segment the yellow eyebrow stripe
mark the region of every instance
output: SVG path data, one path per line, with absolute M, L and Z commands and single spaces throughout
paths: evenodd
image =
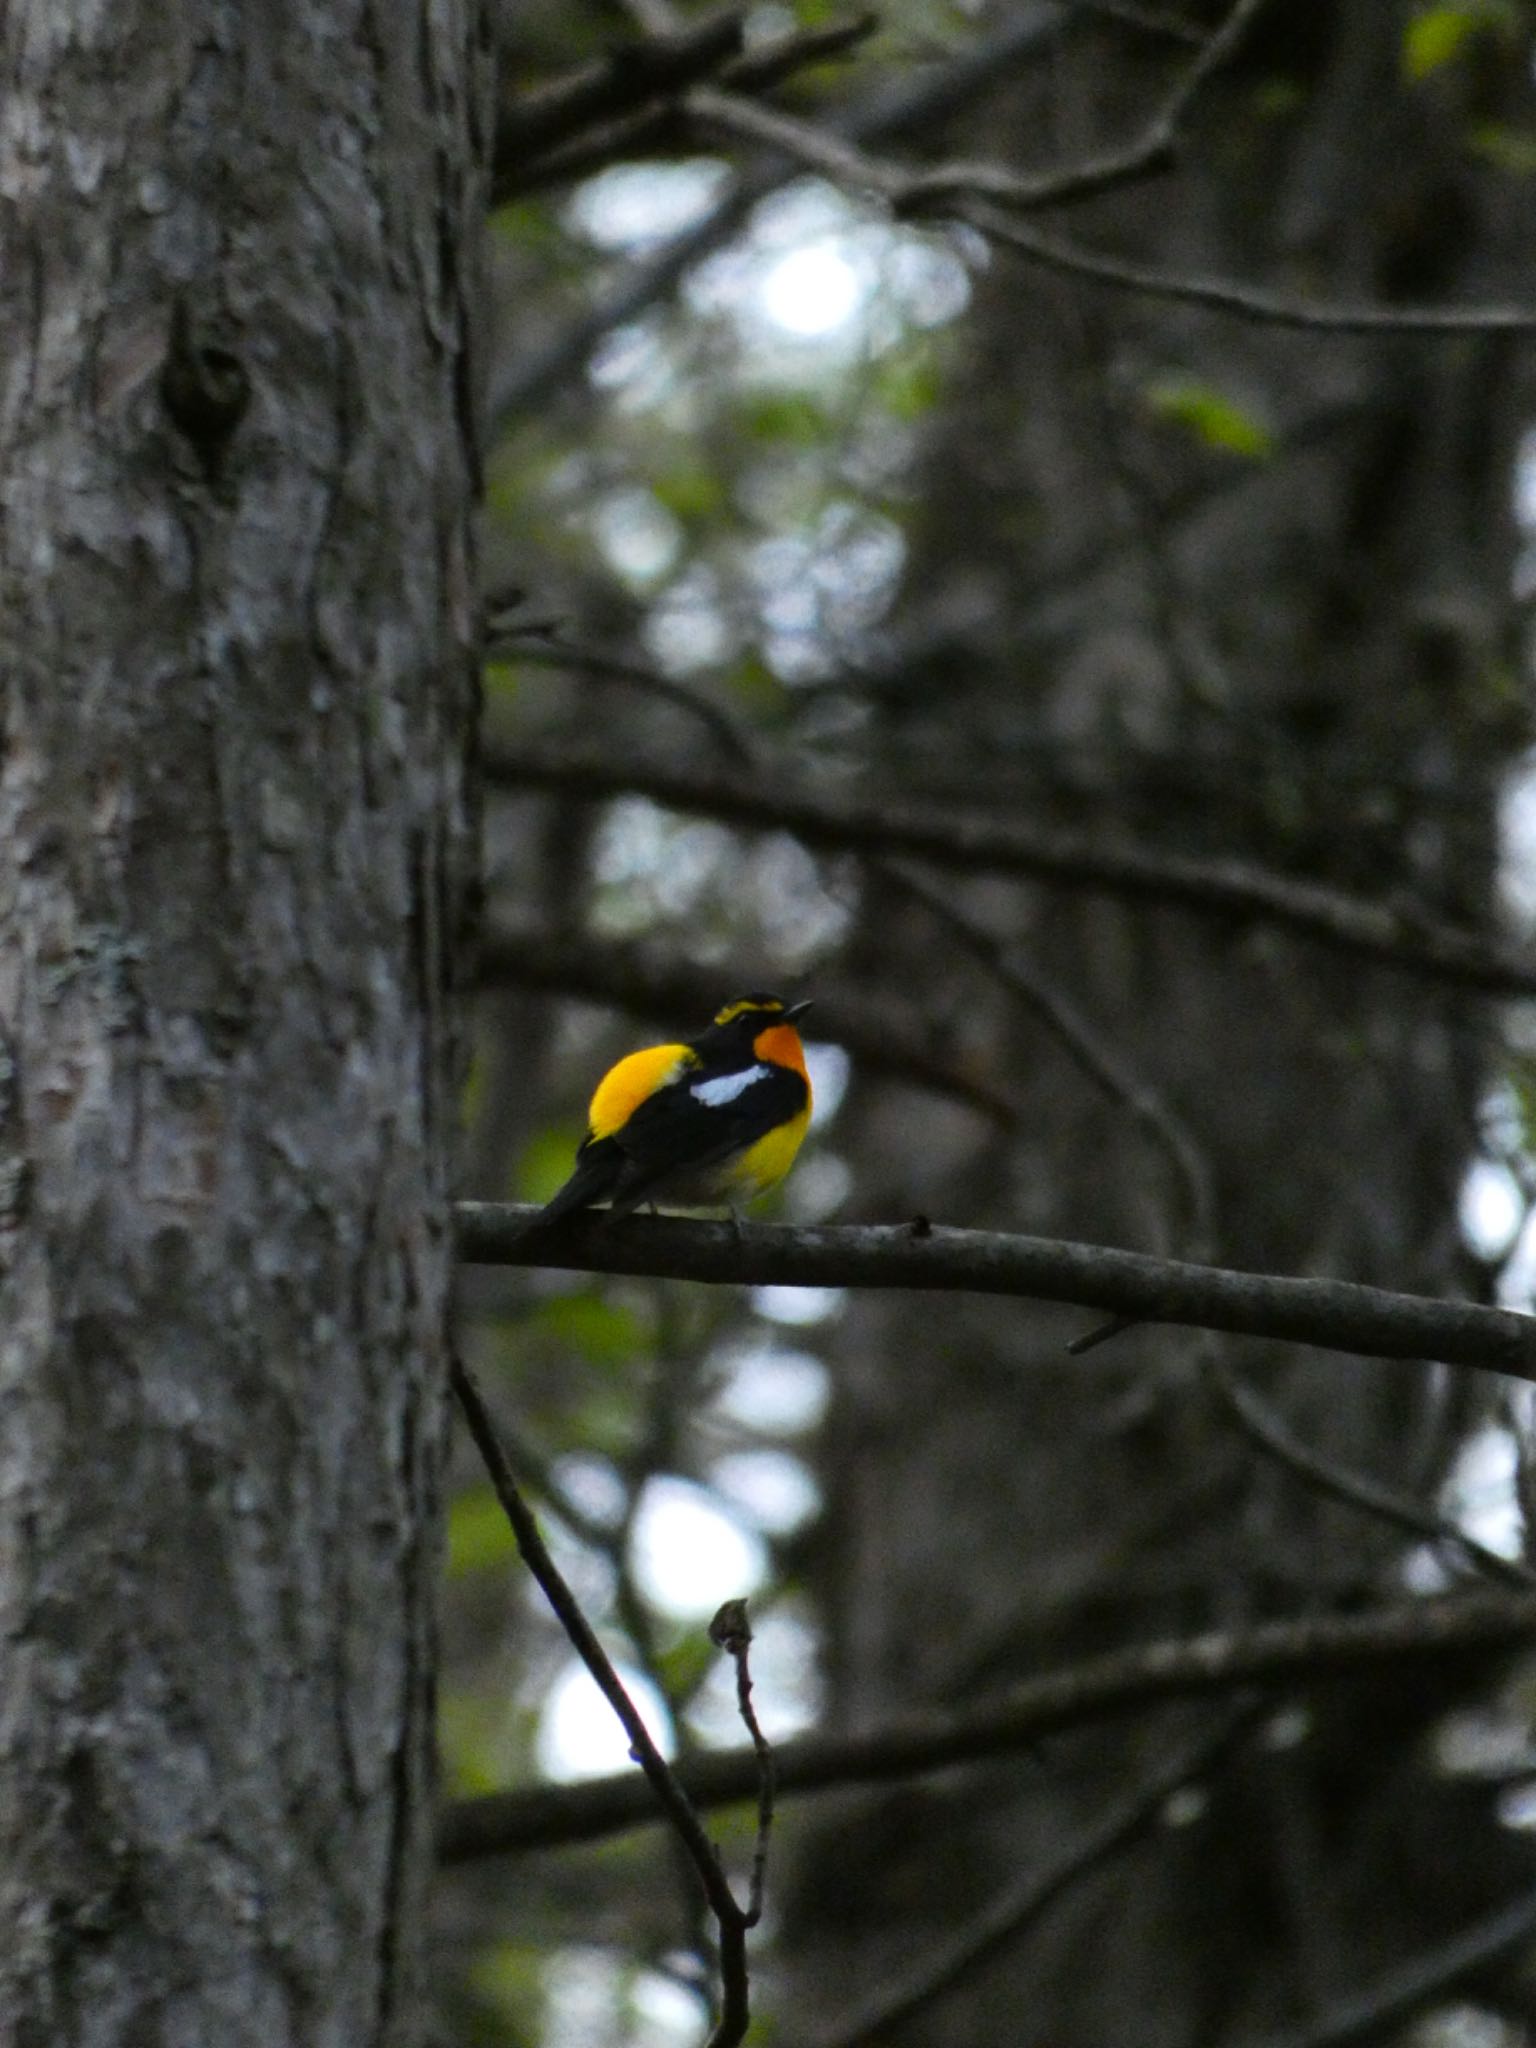
M 635 1052 L 616 1063 L 600 1081 L 589 1106 L 589 1133 L 594 1140 L 609 1136 L 621 1128 L 641 1103 L 696 1063 L 696 1056 L 684 1044 L 664 1044 Z
M 729 1004 L 717 1012 L 713 1022 L 717 1025 L 722 1025 L 747 1012 L 762 1013 L 765 1018 L 782 1011 L 782 1004 L 777 1001 L 764 1003 L 748 999 L 742 999 Z

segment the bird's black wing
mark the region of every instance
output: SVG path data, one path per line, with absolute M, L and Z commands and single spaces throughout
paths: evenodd
M 807 1085 L 802 1075 L 790 1068 L 765 1062 L 728 1074 L 691 1073 L 661 1089 L 641 1103 L 611 1141 L 625 1157 L 625 1166 L 612 1193 L 613 1213 L 622 1214 L 669 1188 L 732 1158 L 799 1113 L 807 1102 Z

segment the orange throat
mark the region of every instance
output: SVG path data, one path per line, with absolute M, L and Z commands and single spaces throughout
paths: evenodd
M 774 1024 L 759 1032 L 753 1040 L 753 1051 L 759 1060 L 787 1068 L 800 1074 L 807 1084 L 807 1103 L 809 1107 L 809 1076 L 805 1063 L 802 1042 L 794 1026 L 789 1024 Z

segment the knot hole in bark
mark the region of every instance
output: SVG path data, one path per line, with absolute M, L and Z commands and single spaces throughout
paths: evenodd
M 170 418 L 204 455 L 216 453 L 235 431 L 250 402 L 251 382 L 240 356 L 197 329 L 184 299 L 178 298 L 173 307 L 168 349 L 161 377 L 161 396 Z

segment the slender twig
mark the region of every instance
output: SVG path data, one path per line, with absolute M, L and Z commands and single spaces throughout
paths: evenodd
M 1000 164 L 948 164 L 922 172 L 903 172 L 838 144 L 838 156 L 823 156 L 819 167 L 849 184 L 872 186 L 901 213 L 929 213 L 957 199 L 996 199 L 1009 207 L 1053 207 L 1092 197 L 1166 169 L 1176 160 L 1184 126 L 1201 87 L 1226 62 L 1265 0 L 1237 0 L 1221 27 L 1203 42 L 1137 138 L 1058 170 L 1023 175 Z M 779 147 L 788 147 L 788 130 L 742 116 L 710 88 L 699 88 L 683 102 L 698 120 Z M 813 145 L 810 135 L 800 135 L 801 162 L 810 162 Z
M 1209 1168 L 1192 1136 L 1153 1087 L 1132 1072 L 1115 1049 L 1096 1033 L 1076 1007 L 992 932 L 974 922 L 921 878 L 889 861 L 878 870 L 936 916 L 1009 992 L 1029 1007 L 1108 1100 L 1122 1108 L 1162 1154 L 1183 1194 L 1186 1212 L 1178 1249 L 1197 1259 L 1209 1253 L 1214 1205 Z
M 1528 1562 L 1536 1551 L 1536 1459 L 1533 1454 L 1530 1400 L 1518 1388 L 1507 1389 L 1504 1405 L 1504 1423 L 1514 1446 L 1515 1466 L 1513 1488 L 1520 1518 L 1522 1556 Z
M 1429 338 L 1536 332 L 1536 306 L 1501 304 L 1435 306 L 1322 300 L 1290 294 L 1270 287 L 1169 270 L 1102 252 L 1040 229 L 986 200 L 964 199 L 955 202 L 954 217 L 1047 270 L 1129 294 L 1154 297 L 1256 322 L 1309 332 L 1368 335 L 1401 334 Z
M 1136 4 L 1136 0 L 1058 0 L 1068 11 L 1093 16 L 1133 29 L 1143 34 L 1198 47 L 1203 38 L 1200 28 L 1172 15 Z
M 601 122 L 610 121 L 664 95 L 673 94 L 717 72 L 742 50 L 745 8 L 737 6 L 678 30 L 630 39 L 575 72 L 505 96 L 496 135 L 495 158 L 499 183 L 505 185 L 514 169 Z
M 1264 0 L 1237 0 L 1220 26 L 1203 42 L 1136 139 L 1063 168 L 1028 176 L 991 164 L 950 164 L 908 177 L 895 201 L 901 211 L 924 211 L 959 195 L 994 198 L 1011 207 L 1044 207 L 1092 197 L 1170 167 L 1175 161 L 1184 126 L 1202 87 L 1231 56 Z
M 591 307 L 559 331 L 543 348 L 523 351 L 492 393 L 493 424 L 500 430 L 513 416 L 534 414 L 557 393 L 579 379 L 592 352 L 607 334 L 671 295 L 686 276 L 749 218 L 754 207 L 789 181 L 793 170 L 774 164 L 740 177 L 704 219 L 675 237 L 625 275 Z M 887 135 L 912 139 L 949 120 L 1003 83 L 1015 68 L 1060 35 L 1063 19 L 1054 5 L 1020 5 L 995 30 L 955 59 L 916 78 L 873 93 L 831 120 L 840 133 L 866 141 Z
M 1523 1894 L 1438 1945 L 1419 1950 L 1411 1959 L 1363 1990 L 1347 1996 L 1293 2032 L 1238 2040 L 1237 2048 L 1341 2048 L 1343 2044 L 1369 2036 L 1381 2036 L 1454 1988 L 1457 1984 L 1480 1973 L 1536 1936 L 1536 1889 Z
M 744 2036 L 748 2021 L 748 1984 L 745 1953 L 746 1920 L 691 1799 L 657 1747 L 603 1647 L 544 1542 L 535 1519 L 517 1487 L 490 1412 L 468 1367 L 455 1355 L 450 1370 L 452 1387 L 527 1565 L 577 1653 L 609 1703 L 630 1741 L 631 1752 L 693 1865 L 718 1927 L 721 1970 L 721 2012 L 708 2048 L 733 2048 Z
M 498 150 L 493 203 L 578 179 L 610 163 L 679 147 L 688 132 L 679 88 L 663 96 L 636 95 L 651 102 L 600 126 L 586 126 L 558 146 L 534 155 Z M 742 53 L 718 69 L 718 84 L 739 96 L 765 92 L 797 73 L 846 55 L 875 30 L 877 17 L 866 13 L 824 28 L 795 31 L 759 49 Z M 700 66 L 700 76 L 709 75 L 712 67 Z
M 472 1262 L 687 1279 L 715 1284 L 862 1287 L 991 1294 L 1076 1305 L 1134 1319 L 1276 1339 L 1370 1357 L 1441 1361 L 1536 1380 L 1536 1318 L 1512 1311 L 1410 1295 L 1338 1280 L 1270 1276 L 1053 1239 L 936 1227 L 920 1217 L 911 1224 L 803 1227 L 722 1224 L 664 1215 L 611 1219 L 603 1212 L 580 1215 L 537 1229 L 538 1209 L 520 1204 L 459 1203 L 457 1217 L 461 1255 Z
M 746 727 L 728 708 L 654 667 L 616 650 L 576 642 L 539 630 L 512 626 L 489 637 L 483 649 L 483 658 L 578 672 L 598 680 L 622 684 L 660 699 L 687 713 L 715 739 L 722 753 L 738 766 L 755 766 L 756 753 Z
M 748 777 L 527 743 L 513 746 L 489 734 L 484 746 L 485 773 L 500 787 L 548 790 L 589 801 L 639 794 L 665 806 L 750 829 L 783 831 L 814 848 L 881 856 L 905 854 L 956 870 L 1021 874 L 1060 887 L 1174 905 L 1208 916 L 1266 921 L 1331 947 L 1390 964 L 1419 976 L 1503 995 L 1536 995 L 1536 962 L 1480 933 L 1442 922 L 1413 908 L 1364 897 L 1231 860 L 1203 860 L 1031 825 L 1026 821 L 847 792 L 824 793 L 799 784 L 786 772 Z
M 719 81 L 734 91 L 758 92 L 772 89 L 795 74 L 846 55 L 876 32 L 881 22 L 877 11 L 867 10 L 819 28 L 804 28 L 748 51 L 725 68 Z
M 962 1708 L 909 1713 L 855 1734 L 812 1734 L 776 1745 L 775 1766 L 779 1797 L 892 1781 L 1027 1749 L 1050 1733 L 1145 1711 L 1158 1702 L 1224 1693 L 1252 1684 L 1310 1686 L 1334 1677 L 1490 1655 L 1536 1641 L 1536 1598 L 1481 1591 L 1442 1599 L 1401 1602 L 1359 1615 L 1307 1617 L 1137 1645 L 1017 1683 L 987 1701 Z M 440 1836 L 440 1855 L 449 1862 L 601 1839 L 659 1818 L 649 1789 L 627 1773 L 571 1785 L 537 1787 L 479 1797 L 448 1809 Z M 709 1808 L 754 1798 L 761 1778 L 756 1753 L 705 1751 L 678 1768 L 695 1802 Z
M 749 1927 L 757 1925 L 762 1917 L 768 1855 L 775 1806 L 775 1768 L 773 1751 L 762 1731 L 753 1705 L 749 1653 L 752 1636 L 745 1599 L 733 1599 L 721 1605 L 710 1625 L 710 1639 L 727 1652 L 735 1666 L 738 1709 L 752 1744 L 758 1768 L 758 1815 L 746 1919 Z
M 1026 1934 L 1065 1894 L 1154 1825 L 1171 1796 L 1215 1767 L 1254 1721 L 1257 1710 L 1252 1704 L 1224 1717 L 1219 1727 L 1176 1749 L 1040 1869 L 1026 1873 L 977 1914 L 970 1915 L 962 1932 L 933 1955 L 922 1959 L 851 2014 L 814 2038 L 814 2048 L 860 2048 L 924 2011 L 998 1951 Z
M 1525 333 L 1536 330 L 1536 307 L 1515 305 L 1436 306 L 1344 303 L 1300 297 L 1272 288 L 1177 272 L 1104 253 L 1042 230 L 1017 218 L 1017 210 L 1055 199 L 1060 181 L 1029 182 L 1000 170 L 989 172 L 982 193 L 953 179 L 941 206 L 944 213 L 1053 271 L 1126 292 L 1154 296 L 1260 322 L 1319 332 L 1452 336 L 1473 333 Z M 874 193 L 900 214 L 937 213 L 941 207 L 910 174 L 817 125 L 708 88 L 696 88 L 682 102 L 699 127 L 776 150 L 833 181 Z M 1005 190 L 1011 203 L 1005 208 L 994 195 Z M 950 175 L 932 171 L 926 179 Z
M 1222 1364 L 1208 1366 L 1209 1380 L 1219 1400 L 1254 1445 L 1316 1489 L 1424 1541 L 1457 1549 L 1482 1571 L 1511 1585 L 1536 1589 L 1536 1571 L 1487 1547 L 1449 1518 L 1406 1497 L 1371 1476 L 1328 1458 L 1296 1437 L 1269 1403 Z
M 611 1557 L 616 1541 L 615 1527 L 587 1513 L 558 1481 L 546 1462 L 532 1447 L 503 1425 L 497 1434 L 507 1466 L 520 1490 L 531 1493 L 541 1500 L 547 1512 L 578 1541 L 598 1553 Z

